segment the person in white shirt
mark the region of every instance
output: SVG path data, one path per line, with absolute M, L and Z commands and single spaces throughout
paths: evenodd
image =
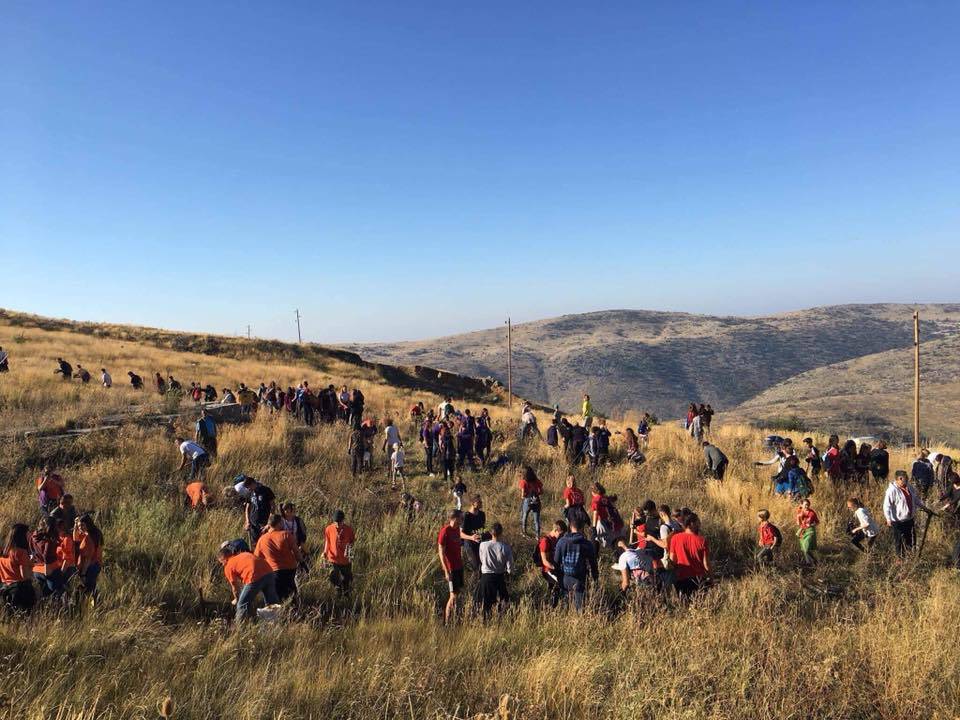
M 101 382 L 103 387 L 108 388 L 112 388 L 112 377 L 105 368 L 101 368 Z
M 398 430 L 392 418 L 387 418 L 385 428 L 385 434 L 382 449 L 384 452 L 388 452 L 388 449 L 392 448 L 396 445 L 402 445 L 403 444 Z
M 503 529 L 501 523 L 494 523 L 490 530 L 491 539 L 480 543 L 479 550 L 481 576 L 477 588 L 476 600 L 482 607 L 484 617 L 488 616 L 493 606 L 499 603 L 503 605 L 509 604 L 509 596 L 505 577 L 513 572 L 513 556 L 511 547 L 501 540 Z
M 391 464 L 391 475 L 392 489 L 397 489 L 397 480 L 399 479 L 405 491 L 405 485 L 404 466 L 405 456 L 403 448 L 400 443 L 393 443 L 392 448 L 393 451 L 390 456 Z
M 927 509 L 916 490 L 909 482 L 906 471 L 897 470 L 893 481 L 887 487 L 883 503 L 883 513 L 887 524 L 893 532 L 894 538 L 894 544 L 898 557 L 903 558 L 908 550 L 913 548 L 915 541 L 915 512 L 918 508 Z
M 847 502 L 847 506 L 853 513 L 853 520 L 849 526 L 852 544 L 863 552 L 868 552 L 873 546 L 879 531 L 872 518 L 869 511 L 857 497 L 850 497 Z M 862 544 L 866 541 L 866 547 Z
M 178 470 L 184 468 L 189 460 L 191 466 L 191 470 L 188 479 L 192 480 L 201 476 L 209 460 L 207 452 L 199 445 L 182 437 L 177 437 L 176 441 L 182 457 Z

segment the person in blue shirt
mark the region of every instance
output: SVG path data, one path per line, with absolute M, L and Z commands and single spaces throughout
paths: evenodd
M 599 576 L 595 545 L 582 534 L 582 520 L 575 517 L 570 520 L 570 532 L 559 539 L 554 550 L 553 562 L 563 574 L 562 580 L 564 589 L 579 612 L 584 608 L 588 572 L 595 582 Z
M 207 452 L 211 457 L 216 456 L 217 450 L 217 425 L 215 419 L 204 409 L 201 414 L 196 423 L 195 439 Z

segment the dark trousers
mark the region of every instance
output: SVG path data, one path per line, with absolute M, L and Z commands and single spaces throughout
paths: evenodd
M 714 478 L 719 481 L 722 481 L 724 478 L 728 463 L 726 462 L 722 462 L 714 469 L 713 474 Z
M 877 537 L 867 537 L 863 530 L 857 530 L 851 535 L 851 543 L 861 551 L 866 552 L 872 547 Z M 866 541 L 866 547 L 862 544 Z
M 481 463 L 485 465 L 488 462 L 490 454 L 490 439 L 483 437 L 478 437 L 476 444 L 476 453 Z
M 461 437 L 458 441 L 458 455 L 457 468 L 463 468 L 465 461 L 469 462 L 470 466 L 474 468 L 475 464 L 473 446 L 474 448 L 473 439 L 469 437 Z
M 281 602 L 297 593 L 296 578 L 296 568 L 292 569 L 283 569 L 275 571 L 275 587 L 278 598 Z
M 551 607 L 557 607 L 563 594 L 562 581 L 562 575 L 553 576 L 542 570 L 541 575 L 547 586 L 549 594 Z
M 303 403 L 303 417 L 304 421 L 308 426 L 312 426 L 314 423 L 314 408 L 308 403 Z
M 433 474 L 433 465 L 434 447 L 429 444 L 424 445 L 425 459 L 426 472 Z
M 340 565 L 335 563 L 332 567 L 329 577 L 330 582 L 334 585 L 341 594 L 349 592 L 352 581 L 352 570 L 350 564 Z
M 897 521 L 892 522 L 891 527 L 893 534 L 894 546 L 898 556 L 904 557 L 907 551 L 914 547 L 915 539 L 915 529 L 914 518 Z
M 362 450 L 359 452 L 354 452 L 351 456 L 351 471 L 354 476 L 360 473 L 363 469 L 363 452 Z
M 572 576 L 564 575 L 562 579 L 563 587 L 569 598 L 572 599 L 574 606 L 577 611 L 582 611 L 585 602 L 586 586 L 586 580 Z
M 217 441 L 216 437 L 208 437 L 201 439 L 200 444 L 207 452 L 211 457 L 216 456 L 217 452 Z
M 509 602 L 509 598 L 506 581 L 506 576 L 503 574 L 486 573 L 481 575 L 480 580 L 477 586 L 475 598 L 475 603 L 481 606 L 484 617 L 488 616 L 492 608 L 500 602 L 505 604 Z
M 455 461 L 451 457 L 451 459 L 444 458 L 443 463 L 444 472 L 444 476 L 447 481 L 452 482 L 454 478 Z

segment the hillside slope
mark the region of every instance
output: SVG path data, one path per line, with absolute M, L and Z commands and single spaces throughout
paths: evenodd
M 710 402 L 717 408 L 730 408 L 791 377 L 822 366 L 912 345 L 911 306 L 889 304 L 823 307 L 764 317 L 717 317 L 665 312 L 618 310 L 566 316 L 516 325 L 513 331 L 515 392 L 523 396 L 545 400 L 570 409 L 577 407 L 582 392 L 589 392 L 600 412 L 616 413 L 630 409 L 650 410 L 663 417 L 679 416 L 690 400 Z M 423 363 L 475 376 L 492 376 L 505 381 L 506 355 L 504 330 L 500 328 L 418 342 L 352 345 L 348 348 L 372 359 L 400 364 Z M 960 305 L 920 305 L 925 338 L 945 337 L 960 333 Z
M 853 434 L 882 433 L 894 439 L 912 439 L 914 358 L 912 348 L 887 351 L 821 367 L 798 375 L 775 385 L 732 410 L 728 417 L 763 424 L 775 419 L 796 416 L 807 427 L 833 432 L 848 432 Z M 921 343 L 921 433 L 928 440 L 957 444 L 960 440 L 956 419 L 960 413 L 960 336 L 953 336 Z

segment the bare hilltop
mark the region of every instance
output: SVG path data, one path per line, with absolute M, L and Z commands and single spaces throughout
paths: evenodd
M 615 414 L 630 410 L 648 410 L 662 417 L 678 417 L 690 401 L 704 401 L 747 420 L 770 420 L 794 416 L 813 427 L 839 422 L 854 432 L 865 423 L 899 434 L 908 426 L 912 376 L 913 310 L 920 310 L 923 351 L 938 359 L 930 368 L 930 393 L 943 384 L 956 388 L 960 382 L 960 368 L 951 339 L 960 336 L 960 304 L 873 304 L 829 306 L 758 317 L 714 316 L 639 310 L 614 310 L 562 316 L 513 326 L 515 393 L 573 410 L 587 391 L 601 411 Z M 397 364 L 434 366 L 469 375 L 506 379 L 506 331 L 497 328 L 413 342 L 356 344 L 347 347 L 368 359 Z

